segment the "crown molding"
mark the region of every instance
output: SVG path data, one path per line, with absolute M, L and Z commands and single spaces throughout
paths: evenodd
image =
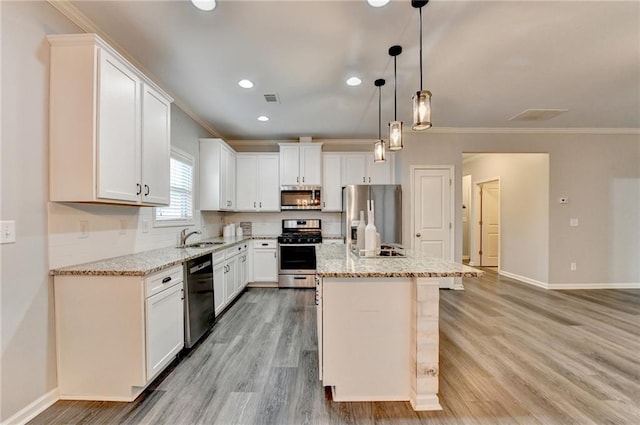
M 90 33 L 95 33 L 104 41 L 138 69 L 170 96 L 174 99 L 174 104 L 197 123 L 205 129 L 214 137 L 221 137 L 220 133 L 212 127 L 193 111 L 183 102 L 175 96 L 175 94 L 158 83 L 159 79 L 155 76 L 114 40 L 68 0 L 47 0 L 49 4 L 85 32 Z
M 419 133 L 426 134 L 430 133 L 445 134 L 570 134 L 623 135 L 635 135 L 640 134 L 640 128 L 548 128 L 494 128 L 472 127 L 434 127 L 425 131 L 418 131 L 408 130 L 409 133 L 417 134 Z

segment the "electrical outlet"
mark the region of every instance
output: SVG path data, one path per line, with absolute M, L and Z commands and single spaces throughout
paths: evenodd
M 78 223 L 78 228 L 79 238 L 88 238 L 89 236 L 89 222 L 86 220 L 80 220 Z
M 144 233 L 148 233 L 150 229 L 150 220 L 146 219 L 144 219 L 142 223 L 142 232 Z
M 16 243 L 16 238 L 15 221 L 11 220 L 12 221 L 0 221 L 0 244 Z
M 577 266 L 576 262 L 571 262 L 570 265 L 570 269 L 571 271 L 575 271 L 577 270 Z

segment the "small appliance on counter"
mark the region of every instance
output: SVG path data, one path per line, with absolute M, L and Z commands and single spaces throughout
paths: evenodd
M 284 219 L 282 223 L 282 234 L 278 237 L 279 255 L 279 265 L 278 269 L 279 279 L 279 287 L 296 288 L 315 288 L 314 278 L 316 270 L 316 246 L 322 243 L 321 220 L 317 219 Z

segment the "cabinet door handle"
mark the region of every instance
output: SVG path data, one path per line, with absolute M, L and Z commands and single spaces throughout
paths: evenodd
M 302 177 L 302 181 L 304 184 L 305 180 L 305 177 Z
M 142 192 L 142 188 L 141 184 L 137 183 L 136 184 L 137 188 L 137 192 L 136 195 L 140 195 Z
M 419 238 L 420 236 L 421 238 L 421 234 L 419 233 L 418 232 L 415 236 Z
M 366 177 L 363 176 L 363 183 L 366 183 Z
M 277 255 L 275 251 L 274 252 L 274 258 L 277 258 Z
M 326 206 L 326 202 L 323 201 L 323 208 L 327 207 Z
M 150 190 L 149 186 L 145 184 L 144 186 L 146 190 L 145 195 L 146 196 L 148 196 L 150 192 Z
M 254 208 L 256 208 L 256 203 L 254 200 L 254 204 L 253 202 L 254 205 Z
M 184 300 L 184 289 L 181 289 L 181 300 Z
M 370 184 L 371 182 L 371 177 L 368 178 L 369 182 Z
M 296 178 L 297 183 L 301 182 L 300 181 L 299 177 Z
M 169 282 L 173 279 L 170 276 L 168 277 L 166 277 L 162 279 L 162 284 L 164 284 Z
M 262 208 L 262 202 L 259 202 L 259 207 Z

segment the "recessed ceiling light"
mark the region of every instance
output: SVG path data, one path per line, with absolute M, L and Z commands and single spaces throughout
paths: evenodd
M 269 117 L 262 115 L 257 118 L 259 121 L 264 122 L 269 121 Z
M 204 11 L 210 11 L 216 8 L 216 0 L 191 0 L 192 4 L 197 8 Z
M 243 79 L 239 81 L 238 84 L 240 87 L 248 89 L 253 87 L 254 85 L 255 84 L 251 81 L 247 79 Z
M 360 78 L 356 77 L 349 77 L 351 78 L 347 79 L 346 84 L 350 86 L 359 86 L 362 82 Z
M 391 1 L 389 0 L 367 0 L 367 1 L 370 6 L 378 8 L 378 7 L 382 7 L 389 3 Z

